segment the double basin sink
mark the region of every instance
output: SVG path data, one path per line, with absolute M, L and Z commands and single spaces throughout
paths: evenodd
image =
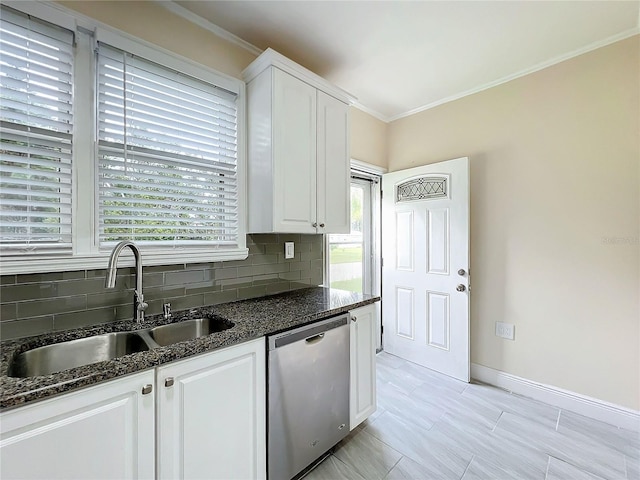
M 49 345 L 28 350 L 14 357 L 9 365 L 8 376 L 22 378 L 55 373 L 72 368 L 113 359 L 126 355 L 194 339 L 214 333 L 226 330 L 234 326 L 231 321 L 218 317 L 187 320 L 138 331 L 108 333 Z

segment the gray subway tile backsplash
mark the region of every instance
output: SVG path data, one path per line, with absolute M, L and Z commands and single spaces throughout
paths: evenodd
M 323 235 L 277 234 L 255 234 L 247 236 L 248 258 L 240 261 L 154 266 L 144 267 L 144 294 L 149 306 L 146 313 L 151 315 L 161 313 L 163 303 L 170 302 L 174 311 L 272 294 L 321 284 L 323 280 Z M 110 322 L 133 317 L 133 289 L 135 285 L 135 268 L 120 268 L 118 272 L 115 291 L 103 288 L 107 269 L 0 276 L 0 339 L 5 340 L 13 338 Z M 295 241 L 295 258 L 284 260 L 284 241 Z
M 110 306 L 87 310 L 81 310 L 74 312 L 63 313 L 54 315 L 54 330 L 58 331 L 106 323 L 116 320 L 116 307 Z M 133 307 L 129 307 L 130 313 L 132 314 Z
M 24 284 L 27 283 L 36 283 L 46 281 L 65 280 L 80 279 L 85 278 L 84 271 L 70 271 L 68 272 L 57 272 L 45 273 L 31 274 L 17 275 L 16 283 Z
M 238 294 L 239 298 L 247 299 L 259 297 L 267 295 L 266 289 L 266 285 L 257 285 L 255 286 L 251 286 L 243 287 L 238 289 Z
M 20 319 L 21 320 L 7 321 L 0 322 L 0 338 L 5 339 L 9 339 L 40 334 L 53 331 L 53 325 L 54 315 L 49 315 L 41 317 Z
M 238 300 L 238 293 L 237 289 L 230 289 L 232 290 L 218 291 L 209 293 L 205 293 L 205 305 L 208 305 L 231 302 L 237 300 Z
M 296 280 L 300 280 L 301 276 L 299 269 L 298 271 L 292 271 L 284 272 L 280 273 L 279 278 L 282 280 L 290 280 L 288 281 Z
M 0 307 L 0 317 L 3 321 L 16 320 L 17 318 L 17 303 L 3 303 Z
M 47 315 L 47 314 L 79 311 L 87 309 L 87 299 L 86 295 L 78 295 L 74 296 L 63 296 L 55 298 L 49 298 L 41 300 L 36 300 L 17 303 L 17 314 L 18 318 L 23 318 L 41 316 Z
M 198 283 L 204 281 L 204 270 L 192 270 L 188 269 L 183 271 L 175 272 L 166 272 L 164 275 L 164 285 L 182 285 L 194 283 Z
M 172 307 L 172 310 L 181 310 L 198 307 L 201 307 L 205 305 L 204 300 L 204 294 L 197 294 L 194 295 L 171 297 L 165 299 L 165 303 L 170 303 Z

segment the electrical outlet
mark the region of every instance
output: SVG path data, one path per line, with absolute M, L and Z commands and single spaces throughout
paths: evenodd
M 294 242 L 285 242 L 285 259 L 293 259 L 294 257 Z
M 501 322 L 496 322 L 495 329 L 495 335 L 504 338 L 511 340 L 514 340 L 515 332 L 515 328 L 514 324 L 505 323 Z

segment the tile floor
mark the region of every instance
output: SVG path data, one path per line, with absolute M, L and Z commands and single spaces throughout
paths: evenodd
M 336 447 L 334 453 L 306 476 L 304 480 L 364 480 L 434 479 L 493 480 L 516 479 L 563 480 L 640 480 L 640 433 L 625 430 L 492 387 L 480 384 L 465 384 L 383 352 L 377 358 L 378 410 Z

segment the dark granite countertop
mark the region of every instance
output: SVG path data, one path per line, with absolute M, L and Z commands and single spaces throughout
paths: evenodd
M 74 390 L 223 347 L 233 345 L 306 324 L 378 301 L 378 297 L 322 287 L 313 287 L 265 297 L 176 312 L 171 320 L 164 320 L 161 315 L 148 316 L 141 326 L 134 321 L 125 321 L 8 341 L 0 343 L 0 409 L 6 409 Z M 234 327 L 212 335 L 128 355 L 111 360 L 74 368 L 49 375 L 24 378 L 14 378 L 7 375 L 10 360 L 16 355 L 37 347 L 106 333 L 122 331 L 133 331 L 188 319 L 205 317 L 216 315 L 235 323 Z

